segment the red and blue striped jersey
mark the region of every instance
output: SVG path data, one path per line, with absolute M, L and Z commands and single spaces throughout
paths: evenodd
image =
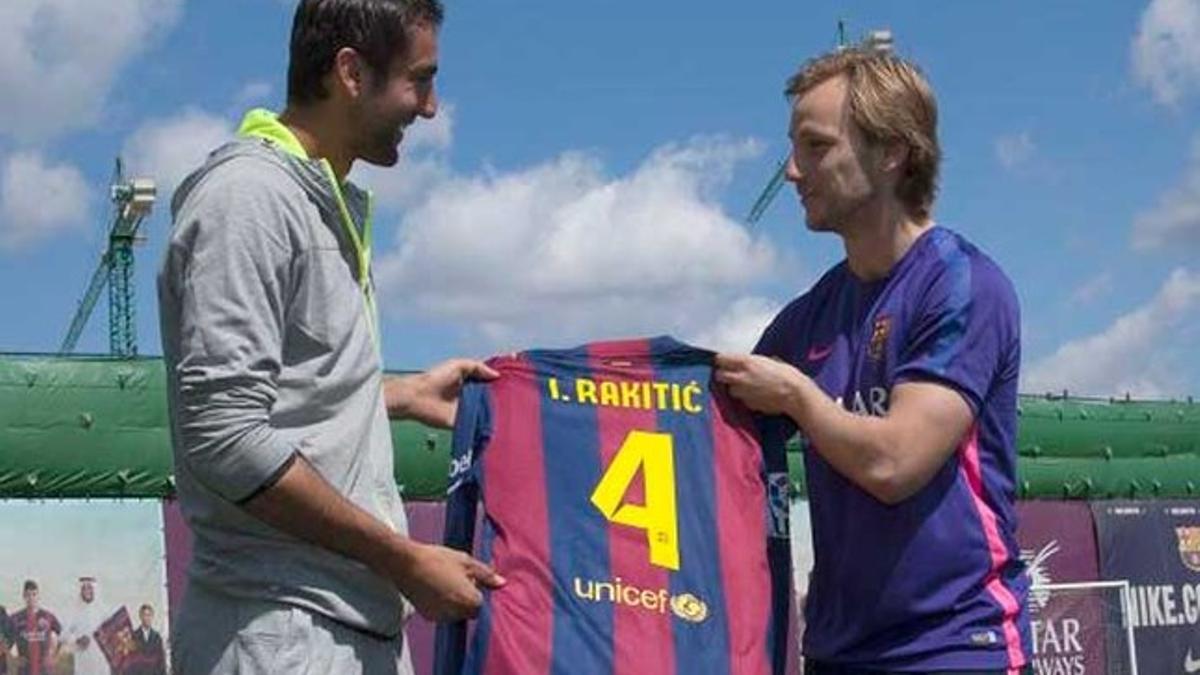
M 661 337 L 590 344 L 569 350 L 536 350 L 490 360 L 501 377 L 489 383 L 469 383 L 462 395 L 453 438 L 446 529 L 446 544 L 466 551 L 473 545 L 477 503 L 484 504 L 478 554 L 509 580 L 504 589 L 488 592 L 468 648 L 465 622 L 438 627 L 436 673 L 543 674 L 782 673 L 790 591 L 785 456 L 765 457 L 749 414 L 712 381 L 712 353 Z
M 25 607 L 8 618 L 19 657 L 17 671 L 19 675 L 44 675 L 53 672 L 53 659 L 50 653 L 50 634 L 62 635 L 62 627 L 55 615 L 46 609 Z

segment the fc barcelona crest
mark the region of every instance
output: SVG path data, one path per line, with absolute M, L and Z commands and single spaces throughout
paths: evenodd
M 1175 527 L 1179 545 L 1179 550 L 1182 562 L 1187 568 L 1200 573 L 1200 526 L 1193 526 L 1189 527 Z
M 871 360 L 878 361 L 883 358 L 890 333 L 891 323 L 891 316 L 880 316 L 875 319 L 868 348 L 868 355 Z

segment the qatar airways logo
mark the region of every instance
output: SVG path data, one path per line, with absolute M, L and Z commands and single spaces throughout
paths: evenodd
M 1049 570 L 1048 560 L 1060 551 L 1060 546 L 1057 540 L 1052 540 L 1037 550 L 1027 549 L 1021 550 L 1020 557 L 1026 564 L 1027 574 L 1031 581 L 1030 600 L 1030 610 L 1035 613 L 1044 609 L 1049 604 L 1051 593 L 1044 586 L 1053 582 Z
M 1032 669 L 1038 675 L 1083 675 L 1092 671 L 1095 665 L 1088 659 L 1095 659 L 1083 645 L 1094 639 L 1088 632 L 1096 630 L 1094 618 L 1086 620 L 1076 614 L 1077 608 L 1061 604 L 1053 611 L 1046 611 L 1052 600 L 1051 591 L 1044 586 L 1054 583 L 1050 571 L 1050 560 L 1062 550 L 1058 540 L 1050 540 L 1037 549 L 1021 549 L 1020 558 L 1026 565 L 1026 572 L 1031 582 L 1029 594 L 1029 608 L 1033 617 L 1030 623 L 1033 652 Z
M 858 415 L 882 417 L 887 415 L 889 404 L 889 391 L 883 387 L 871 387 L 865 391 L 860 390 L 856 391 L 848 403 L 842 396 L 836 399 L 837 403 L 845 409 Z

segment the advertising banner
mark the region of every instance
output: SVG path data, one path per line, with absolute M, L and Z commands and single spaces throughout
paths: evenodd
M 1096 502 L 1092 504 L 1100 553 L 1100 572 L 1106 579 L 1128 579 L 1132 586 L 1131 618 L 1133 622 L 1139 673 L 1200 673 L 1200 500 L 1172 501 L 1130 501 Z
M 441 502 L 406 502 L 405 506 L 409 522 L 409 534 L 415 540 L 427 543 L 442 544 L 445 516 L 445 505 Z M 436 624 L 427 620 L 414 612 L 407 625 L 406 632 L 415 673 L 433 673 L 434 657 L 433 650 L 436 628 Z
M 813 551 L 810 514 L 807 500 L 796 499 L 791 502 L 789 527 L 792 553 L 792 562 L 794 602 L 794 611 L 792 617 L 795 625 L 789 640 L 789 672 L 799 672 L 804 664 L 800 652 L 804 629 L 804 606 L 809 584 L 809 575 L 813 567 Z M 796 669 L 792 669 L 792 664 L 796 664 Z
M 1075 675 L 1105 675 L 1108 671 L 1107 641 L 1112 635 L 1105 619 L 1114 618 L 1105 611 L 1107 599 L 1119 598 L 1110 590 L 1064 590 L 1052 592 L 1044 587 L 1051 584 L 1090 582 L 1098 579 L 1097 547 L 1091 512 L 1087 503 L 1069 502 L 1027 501 L 1017 503 L 1018 523 L 1018 541 L 1032 586 L 1029 602 L 1033 643 L 1033 667 L 1035 673 L 1059 673 Z
M 187 587 L 187 566 L 192 556 L 193 535 L 185 522 L 177 500 L 171 499 L 162 501 L 162 513 L 166 551 L 166 567 L 168 598 L 171 618 L 175 617 Z
M 157 501 L 78 500 L 62 502 L 11 500 L 0 502 L 0 538 L 8 544 L 0 549 L 0 636 L 4 641 L 0 662 L 7 666 L 6 672 L 34 675 L 129 675 L 166 673 L 168 622 L 166 607 L 163 525 L 161 507 Z

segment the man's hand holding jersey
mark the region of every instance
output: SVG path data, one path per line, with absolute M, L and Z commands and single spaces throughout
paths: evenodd
M 469 379 L 491 380 L 499 375 L 483 362 L 467 359 L 450 359 L 434 366 L 426 371 L 411 375 L 387 378 L 384 383 L 385 401 L 389 417 L 395 419 L 411 419 L 433 427 L 448 428 L 453 426 L 459 397 L 464 383 Z
M 385 557 L 384 572 L 424 618 L 436 621 L 456 620 L 475 616 L 482 604 L 481 588 L 497 589 L 506 581 L 490 567 L 466 554 L 446 547 L 422 544 L 406 539 L 406 545 L 394 555 Z M 481 361 L 460 358 L 444 361 L 421 373 L 386 379 L 384 386 L 386 407 L 390 418 L 411 419 L 432 427 L 449 428 L 453 426 L 463 384 L 470 379 L 494 379 L 499 375 Z
M 388 580 L 429 620 L 450 620 L 474 617 L 483 602 L 480 588 L 496 589 L 506 581 L 487 565 L 463 553 L 441 546 L 421 543 L 404 536 L 337 492 L 302 455 L 296 455 L 275 482 L 242 505 L 252 514 L 275 528 L 362 562 Z M 413 419 L 432 426 L 452 427 L 462 386 L 468 378 L 492 379 L 498 375 L 480 361 L 453 358 L 419 374 L 385 379 L 384 394 L 389 416 Z
M 433 621 L 449 621 L 475 617 L 482 604 L 483 598 L 480 588 L 496 589 L 505 585 L 505 580 L 489 566 L 459 551 L 436 545 L 417 544 L 408 540 L 413 546 L 402 555 L 391 559 L 394 565 L 387 570 L 390 578 L 423 617 Z

